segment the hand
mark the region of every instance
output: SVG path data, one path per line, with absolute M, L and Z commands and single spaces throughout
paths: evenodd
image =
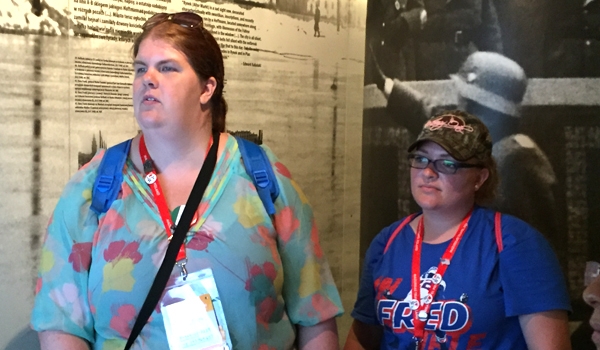
M 298 326 L 298 349 L 303 350 L 335 350 L 339 349 L 339 345 L 336 321 L 334 317 L 312 326 Z
M 424 8 L 420 13 L 420 17 L 421 29 L 423 29 L 427 21 L 427 12 Z

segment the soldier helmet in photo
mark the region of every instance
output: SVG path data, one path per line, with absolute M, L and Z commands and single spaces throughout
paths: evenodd
M 461 97 L 471 100 L 491 109 L 513 117 L 520 117 L 520 108 L 527 86 L 527 78 L 522 67 L 514 61 L 498 53 L 478 51 L 472 54 L 466 59 L 457 73 L 450 76 L 454 83 Z

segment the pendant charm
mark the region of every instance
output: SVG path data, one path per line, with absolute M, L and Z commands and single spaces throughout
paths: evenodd
M 143 168 L 145 173 L 149 173 L 153 171 L 154 167 L 152 161 L 149 159 L 143 163 Z
M 152 173 L 148 173 L 145 178 L 145 182 L 149 185 L 151 185 L 156 182 L 157 177 L 156 174 Z
M 434 300 L 433 299 L 432 295 L 428 294 L 424 299 L 426 300 L 422 301 L 425 303 L 423 304 L 432 304 L 430 303 Z
M 413 336 L 413 340 L 415 345 L 415 349 L 418 350 L 419 350 L 420 346 L 420 340 L 418 338 L 414 337 Z
M 418 312 L 418 319 L 421 321 L 426 321 L 428 319 L 428 315 L 426 311 L 422 310 Z
M 432 282 L 435 284 L 437 284 L 441 283 L 442 279 L 442 276 L 441 275 L 436 273 L 432 278 Z
M 417 300 L 411 299 L 409 302 L 410 309 L 413 310 L 417 310 L 419 306 L 419 302 Z
M 447 338 L 445 332 L 441 337 L 436 334 L 436 339 L 439 344 L 445 344 L 447 342 Z
M 179 266 L 181 270 L 180 274 L 183 278 L 184 282 L 187 279 L 188 273 L 186 266 L 187 264 L 187 258 L 186 258 L 176 262 L 177 267 L 178 266 Z

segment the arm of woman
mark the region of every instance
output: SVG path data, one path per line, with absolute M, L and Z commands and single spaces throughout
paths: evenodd
M 380 344 L 383 333 L 383 328 L 378 325 L 370 325 L 357 320 L 354 320 L 349 332 L 343 350 L 355 350 L 378 349 L 380 348 Z
M 568 317 L 566 311 L 558 310 L 542 312 L 523 315 L 519 316 L 519 321 L 529 350 L 571 350 L 569 334 Z
M 263 146 L 276 174 L 280 189 L 279 196 L 275 202 L 276 212 L 272 219 L 277 235 L 277 250 L 282 264 L 284 277 L 282 295 L 285 301 L 286 310 L 291 323 L 297 327 L 296 343 L 300 349 L 339 349 L 338 338 L 335 317 L 343 314 L 343 306 L 326 258 L 320 245 L 318 231 L 311 207 L 306 197 L 292 178 L 289 171 L 275 156 L 269 149 Z
M 40 344 L 42 350 L 89 350 L 90 348 L 86 340 L 83 339 L 76 336 L 59 331 L 44 331 L 38 333 Z
M 331 318 L 313 326 L 298 326 L 298 348 L 301 350 L 320 350 L 339 349 L 337 327 L 335 318 Z
M 98 153 L 88 164 L 80 169 L 68 182 L 50 218 L 43 242 L 36 286 L 36 292 L 30 321 L 32 329 L 38 332 L 42 349 L 88 349 L 87 343 L 95 341 L 94 318 L 92 314 L 88 291 L 89 271 L 92 255 L 93 238 L 98 226 L 97 217 L 90 210 L 89 196 L 81 195 L 90 192 L 96 176 L 95 170 L 101 159 L 103 153 Z M 79 341 L 83 347 L 76 347 Z
M 571 310 L 567 286 L 560 265 L 548 241 L 530 225 L 510 215 L 502 215 L 502 239 L 504 243 L 504 248 L 499 256 L 500 266 L 500 277 L 505 303 L 505 312 L 507 317 L 518 316 L 521 329 L 527 345 L 529 349 L 571 349 L 567 313 Z

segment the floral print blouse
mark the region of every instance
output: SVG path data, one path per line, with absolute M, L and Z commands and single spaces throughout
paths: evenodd
M 294 325 L 311 326 L 343 313 L 340 298 L 321 248 L 312 211 L 308 201 L 284 165 L 264 146 L 279 182 L 280 194 L 275 204 L 277 211 L 273 218 L 267 214 L 255 188 L 243 165 L 235 138 L 229 136 L 198 210 L 198 220 L 190 229 L 186 237 L 187 268 L 190 273 L 206 268 L 212 269 L 222 303 L 234 349 L 289 349 L 293 347 L 295 335 Z M 166 234 L 150 189 L 129 159 L 125 167 L 121 192 L 108 211 L 98 217 L 90 209 L 92 188 L 103 153 L 102 149 L 92 160 L 72 177 L 66 186 L 49 222 L 43 246 L 31 323 L 36 331 L 52 330 L 60 331 L 80 337 L 92 344 L 92 348 L 106 350 L 123 348 L 164 256 L 168 243 Z M 131 349 L 169 349 L 161 313 L 158 305 Z M 174 267 L 171 277 L 173 281 L 179 274 L 179 268 Z

